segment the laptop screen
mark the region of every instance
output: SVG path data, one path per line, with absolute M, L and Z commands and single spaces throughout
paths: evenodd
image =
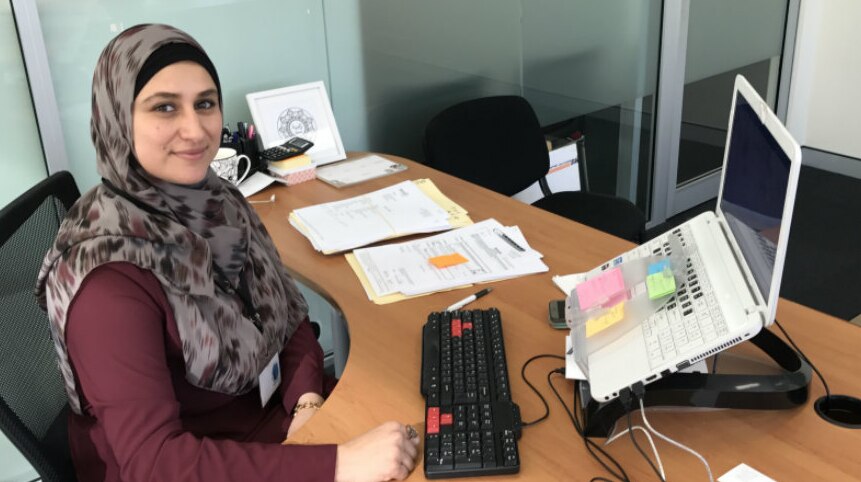
M 743 96 L 739 93 L 736 97 L 736 102 L 729 141 L 729 150 L 725 168 L 723 192 L 720 206 L 764 299 L 768 301 L 774 270 L 775 256 L 785 204 L 790 172 L 790 160 L 786 154 Z

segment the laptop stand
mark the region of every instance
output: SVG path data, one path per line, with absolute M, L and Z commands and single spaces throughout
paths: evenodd
M 769 330 L 763 329 L 750 341 L 768 355 L 783 369 L 783 373 L 774 375 L 730 374 L 675 373 L 645 386 L 644 406 L 671 406 L 770 410 L 794 408 L 804 404 L 808 398 L 808 391 L 812 368 L 789 346 Z M 585 408 L 585 434 L 591 437 L 609 437 L 617 420 L 627 413 L 619 398 L 603 403 L 596 402 L 589 394 L 588 382 L 581 382 L 580 387 L 581 400 L 587 400 Z

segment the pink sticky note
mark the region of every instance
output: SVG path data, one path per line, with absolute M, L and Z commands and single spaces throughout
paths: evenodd
M 580 310 L 586 310 L 598 306 L 612 306 L 625 299 L 627 295 L 621 270 L 618 267 L 610 269 L 603 273 L 587 280 L 579 284 L 576 289 Z

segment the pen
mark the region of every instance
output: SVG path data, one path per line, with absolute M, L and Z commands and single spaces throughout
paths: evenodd
M 455 311 L 460 309 L 464 306 L 489 293 L 493 288 L 486 288 L 453 304 L 446 309 L 446 311 Z
M 501 238 L 517 250 L 521 252 L 525 252 L 525 249 L 508 236 L 501 230 L 497 228 L 494 229 L 495 234 L 499 235 Z

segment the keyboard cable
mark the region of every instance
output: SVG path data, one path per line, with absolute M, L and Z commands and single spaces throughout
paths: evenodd
M 628 434 L 634 446 L 637 450 L 647 462 L 661 482 L 666 482 L 664 475 L 658 469 L 642 448 L 640 446 L 633 434 L 631 415 L 631 411 L 632 407 L 631 400 L 633 389 L 631 388 L 626 388 L 619 392 L 619 398 L 626 412 L 628 430 Z M 637 397 L 642 402 L 642 397 Z
M 565 360 L 563 356 L 551 354 L 539 354 L 541 355 L 536 355 L 527 360 L 522 366 L 521 372 L 521 376 L 524 381 L 529 387 L 538 397 L 544 406 L 544 414 L 535 420 L 528 422 L 522 422 L 523 427 L 534 425 L 546 419 L 549 415 L 549 406 L 545 398 L 531 382 L 527 378 L 525 372 L 528 365 L 536 360 L 544 358 L 549 358 L 561 360 Z
M 564 376 L 565 368 L 563 367 L 550 371 L 547 375 L 547 380 L 550 387 L 556 397 L 565 410 L 576 431 L 581 437 L 587 450 L 593 458 L 618 480 L 624 482 L 630 482 L 630 479 L 620 464 L 599 445 L 590 439 L 585 435 L 585 431 L 578 418 L 568 407 L 552 382 L 552 374 L 560 374 Z M 574 392 L 574 410 L 577 411 L 579 396 L 579 383 L 575 379 Z M 609 482 L 610 479 L 598 476 L 592 478 L 590 482 Z M 618 472 L 612 468 L 603 460 L 598 455 L 595 450 L 605 457 L 618 471 Z
M 666 474 L 659 454 L 656 447 L 652 436 L 648 429 L 640 425 L 634 425 L 632 430 L 640 430 L 646 436 L 656 460 L 662 477 L 666 480 Z M 627 428 L 618 433 L 614 434 L 604 442 L 603 446 L 607 447 L 615 441 L 624 436 L 631 430 Z
M 601 465 L 618 479 L 624 482 L 629 482 L 627 475 L 618 463 L 608 454 L 596 444 L 584 436 L 581 428 L 574 416 L 568 409 L 563 400 L 556 390 L 551 381 L 551 376 L 556 373 L 564 375 L 564 367 L 552 370 L 547 374 L 548 383 L 565 409 L 575 428 L 578 434 L 582 436 L 585 444 L 591 456 L 597 460 Z M 549 406 L 545 398 L 540 392 L 527 378 L 525 374 L 527 366 L 537 359 L 547 358 L 565 360 L 563 356 L 551 354 L 540 354 L 532 357 L 523 364 L 521 370 L 521 376 L 524 381 L 538 397 L 544 406 L 545 410 L 544 414 L 535 420 L 521 423 L 523 427 L 534 425 L 548 418 L 549 414 Z M 618 468 L 622 475 L 620 476 L 606 465 L 592 450 L 589 444 L 594 446 Z M 613 482 L 612 480 L 599 476 L 591 479 L 590 482 Z M 575 384 L 575 398 L 577 388 Z

